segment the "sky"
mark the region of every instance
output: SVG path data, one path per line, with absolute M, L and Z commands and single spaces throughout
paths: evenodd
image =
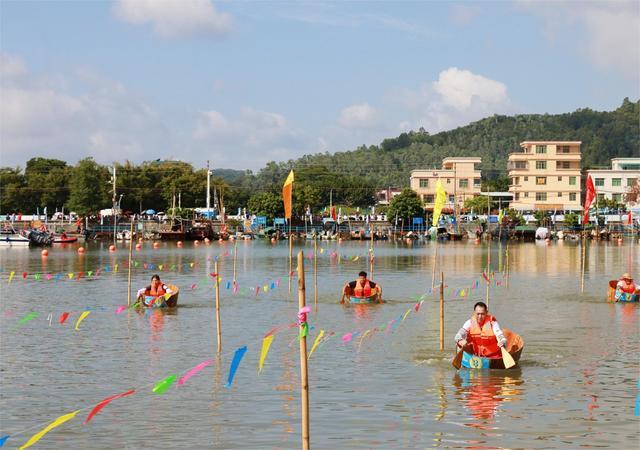
M 46 1 L 0 0 L 0 166 L 23 166 L 31 156 L 58 158 L 73 164 L 88 155 L 100 163 L 173 159 L 191 162 L 196 168 L 211 167 L 259 170 L 268 161 L 285 161 L 306 154 L 352 150 L 361 145 L 372 145 L 409 130 L 423 128 L 432 133 L 452 129 L 494 114 L 561 113 L 587 107 L 597 110 L 615 110 L 626 96 L 635 102 L 640 96 L 640 2 L 614 1 L 439 1 L 346 1 L 324 2 L 174 0 Z

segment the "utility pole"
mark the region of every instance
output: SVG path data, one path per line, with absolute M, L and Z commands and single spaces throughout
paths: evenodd
M 210 177 L 211 173 L 209 169 L 209 160 L 207 160 L 207 185 L 206 200 L 207 216 L 209 219 L 210 199 Z
M 116 227 L 116 168 L 115 163 L 113 167 L 112 184 L 112 217 L 114 226 L 113 231 L 113 245 L 116 246 L 116 236 L 117 232 Z
M 179 191 L 178 196 L 178 209 L 181 209 L 181 191 Z

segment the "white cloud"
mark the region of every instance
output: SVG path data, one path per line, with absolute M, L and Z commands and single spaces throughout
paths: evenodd
M 224 34 L 230 31 L 232 26 L 232 19 L 229 14 L 218 12 L 210 0 L 117 0 L 113 10 L 114 15 L 124 21 L 137 25 L 151 24 L 155 33 L 165 37 L 174 37 L 199 34 L 210 34 L 217 35 Z
M 386 96 L 387 102 L 400 108 L 399 114 L 405 117 L 397 127 L 403 131 L 423 127 L 430 132 L 437 132 L 464 125 L 470 122 L 495 114 L 505 114 L 515 112 L 508 94 L 506 85 L 499 81 L 488 78 L 470 71 L 452 67 L 440 72 L 437 80 L 424 83 L 416 89 L 403 88 L 394 90 Z
M 0 78 L 5 79 L 17 77 L 21 76 L 26 74 L 26 68 L 22 59 L 14 55 L 8 54 L 9 53 L 0 52 Z
M 455 24 L 459 26 L 464 26 L 469 24 L 480 14 L 481 10 L 477 7 L 464 4 L 453 4 L 450 9 L 450 20 Z
M 531 12 L 543 18 L 545 25 L 545 35 L 553 42 L 567 38 L 577 42 L 581 46 L 577 49 L 596 66 L 604 70 L 621 72 L 626 78 L 636 81 L 640 78 L 640 3 L 636 1 L 618 1 L 587 2 L 567 1 L 544 2 L 522 1 L 519 4 L 523 10 Z M 582 26 L 587 32 L 587 40 L 576 39 L 575 25 Z
M 355 104 L 345 108 L 342 110 L 338 121 L 343 127 L 350 128 L 369 128 L 374 126 L 377 122 L 378 114 L 376 109 L 365 102 L 360 104 Z

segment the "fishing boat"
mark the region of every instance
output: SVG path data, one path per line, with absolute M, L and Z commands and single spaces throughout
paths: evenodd
M 349 286 L 344 293 L 344 296 L 349 299 L 349 304 L 367 304 L 382 303 L 381 294 L 381 290 L 377 287 L 371 290 L 375 291 L 369 296 L 365 297 L 358 297 L 354 296 L 352 291 Z
M 636 302 L 640 301 L 640 289 L 637 289 L 634 294 L 622 293 L 621 297 L 616 300 L 616 292 L 618 280 L 610 280 L 608 286 L 608 293 L 607 300 L 611 302 L 616 302 L 614 301 L 623 302 Z
M 152 305 L 148 307 L 157 308 L 172 308 L 177 307 L 179 293 L 179 289 L 176 285 L 168 284 L 166 286 L 170 289 L 172 293 L 167 296 L 157 297 Z M 140 304 L 141 307 L 147 307 L 147 305 Z
M 505 365 L 501 356 L 494 358 L 480 357 L 467 352 L 463 351 L 461 366 L 470 369 L 505 369 Z M 507 339 L 506 351 L 510 354 L 517 365 L 524 347 L 524 341 L 518 334 L 507 329 L 503 329 L 503 333 Z

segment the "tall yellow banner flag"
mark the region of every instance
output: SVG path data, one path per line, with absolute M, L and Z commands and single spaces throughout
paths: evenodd
M 434 207 L 432 225 L 433 227 L 437 227 L 438 222 L 441 214 L 441 211 L 446 201 L 447 194 L 442 185 L 441 181 L 438 179 L 436 186 L 436 197 Z
M 294 179 L 294 174 L 293 170 L 291 170 L 283 186 L 282 192 L 285 212 L 285 219 L 291 219 L 292 207 L 292 191 Z

